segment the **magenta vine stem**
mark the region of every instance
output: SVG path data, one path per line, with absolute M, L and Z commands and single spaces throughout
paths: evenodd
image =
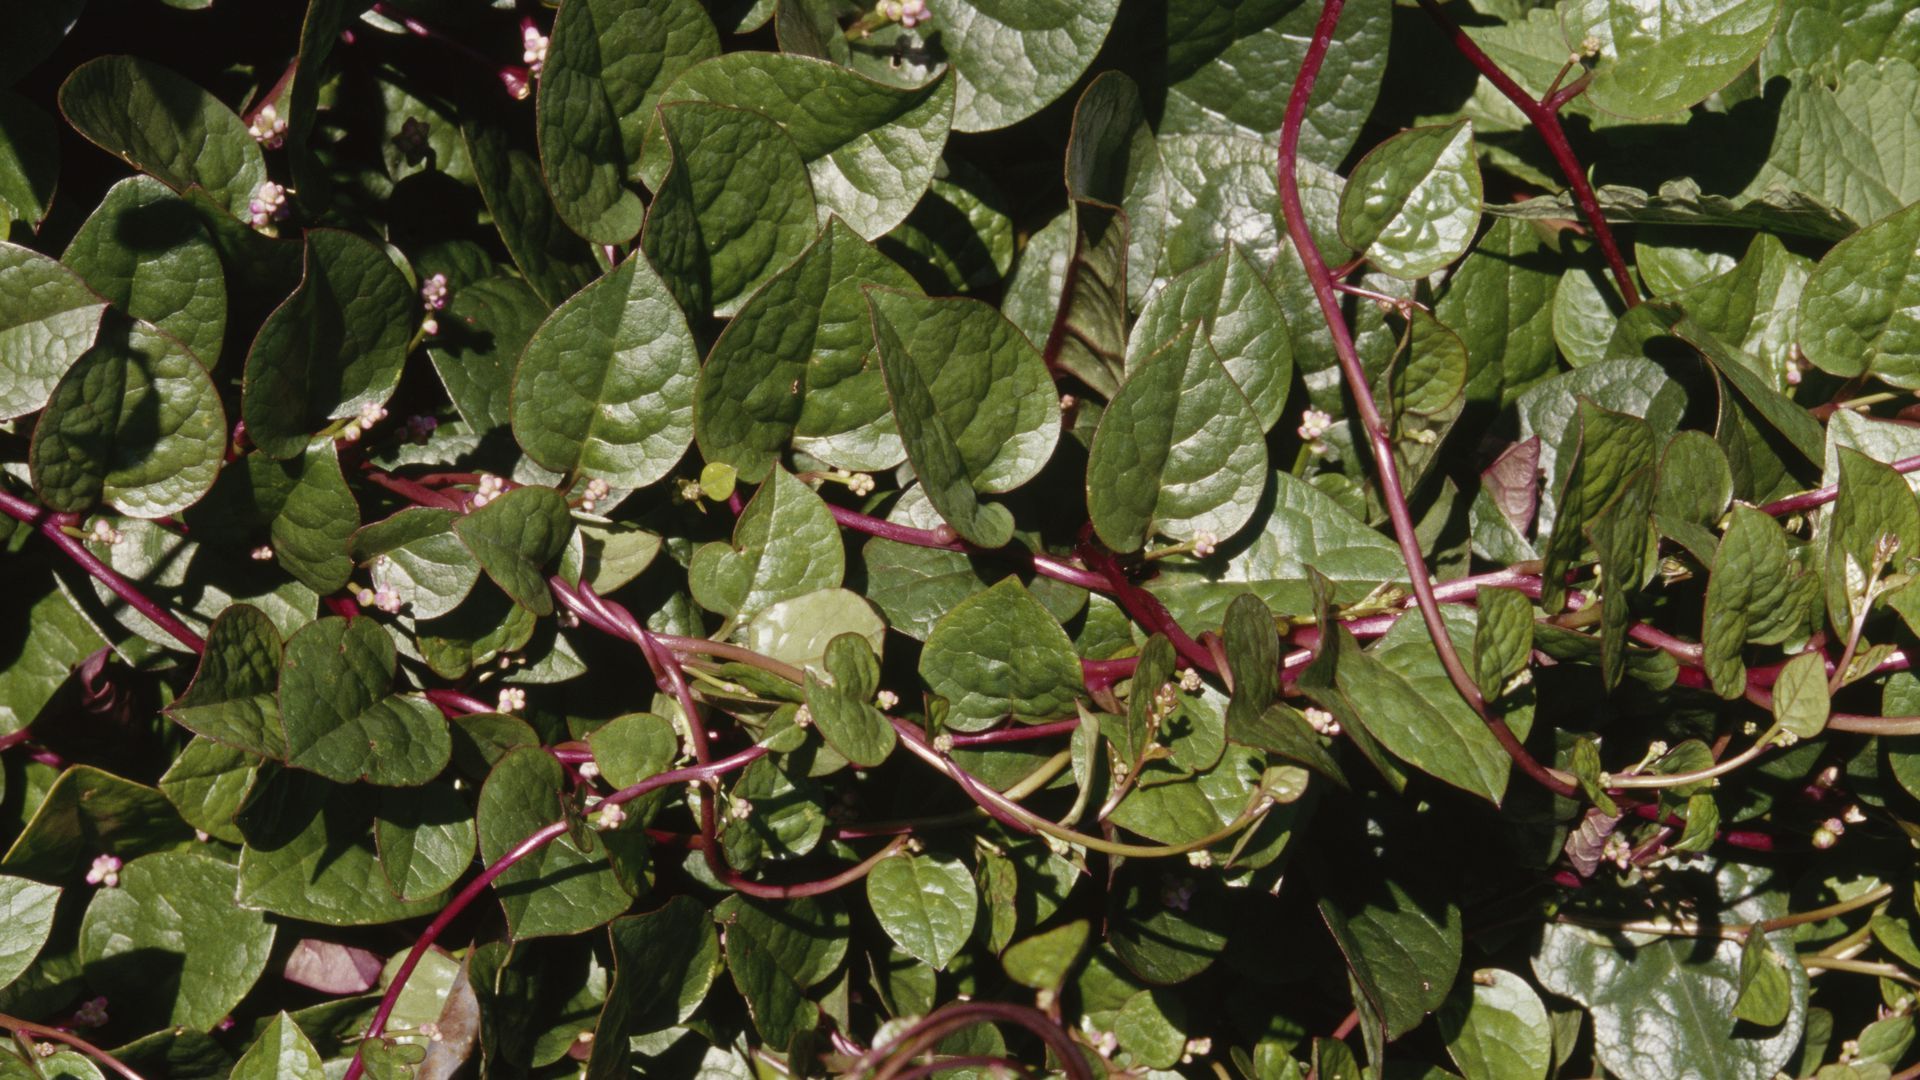
M 1308 101 L 1344 6 L 1344 0 L 1327 0 L 1292 88 L 1282 126 L 1277 169 L 1277 181 L 1286 228 L 1307 275 L 1332 338 L 1343 374 L 1370 443 L 1382 494 L 1421 614 L 1443 667 L 1459 694 L 1477 712 L 1518 767 L 1532 779 L 1558 795 L 1573 797 L 1578 788 L 1537 761 L 1499 716 L 1492 712 L 1458 656 L 1444 623 L 1399 475 L 1391 439 L 1375 403 L 1326 264 L 1307 227 L 1297 179 L 1298 144 Z
M 550 823 L 515 845 L 468 883 L 423 931 L 395 973 L 363 1037 L 363 1041 L 380 1037 L 405 985 L 422 958 L 448 926 L 506 870 L 569 831 L 567 820 Z M 655 775 L 607 796 L 600 805 L 621 805 L 656 789 L 680 783 L 705 781 L 744 767 L 767 753 L 765 747 L 753 746 L 717 761 L 678 769 Z M 358 1048 L 345 1073 L 346 1080 L 355 1080 L 364 1070 Z
M 1104 576 L 1072 565 L 1054 556 L 1032 552 L 1013 545 L 997 549 L 983 548 L 960 539 L 949 527 L 926 529 L 896 523 L 830 503 L 829 509 L 837 524 L 863 534 L 914 546 L 979 555 L 988 555 L 1027 565 L 1036 573 L 1090 590 L 1104 592 L 1111 591 Z
M 495 707 L 462 692 L 449 689 L 427 689 L 424 693 L 425 698 L 449 717 L 496 711 Z
M 1024 1028 L 1040 1038 L 1059 1059 L 1062 1070 L 1073 1080 L 1094 1080 L 1086 1061 L 1062 1027 L 1037 1009 L 1005 1002 L 967 1001 L 943 1006 L 906 1028 L 889 1044 L 869 1050 L 867 1058 L 880 1057 L 885 1063 L 877 1066 L 866 1059 L 856 1063 L 852 1075 L 868 1075 L 878 1080 L 897 1079 L 900 1071 L 914 1058 L 928 1050 L 949 1034 L 982 1023 L 1002 1022 Z
M 205 651 L 205 641 L 200 635 L 171 613 L 143 594 L 129 582 L 86 548 L 84 544 L 64 531 L 51 511 L 0 490 L 0 511 L 34 527 L 90 574 L 131 607 L 166 632 L 191 652 L 199 654 Z
M 1837 483 L 1772 502 L 1759 508 L 1763 513 L 1777 517 L 1807 511 L 1837 500 L 1839 492 Z M 1906 474 L 1920 470 L 1920 455 L 1896 460 L 1890 465 L 1897 473 Z
M 1484 52 L 1441 7 L 1437 0 L 1418 0 L 1456 49 L 1486 78 L 1523 113 L 1540 136 L 1559 167 L 1628 308 L 1640 305 L 1641 297 L 1583 167 L 1566 134 L 1559 111 L 1585 88 L 1587 80 L 1585 76 L 1536 100 Z
M 141 1074 L 119 1060 L 113 1055 L 85 1039 L 70 1032 L 0 1014 L 0 1027 L 16 1032 L 22 1032 L 40 1038 L 50 1039 L 64 1043 L 90 1056 L 126 1080 L 146 1080 Z

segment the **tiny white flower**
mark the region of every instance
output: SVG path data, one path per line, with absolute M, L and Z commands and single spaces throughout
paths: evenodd
M 109 546 L 118 545 L 124 538 L 123 534 L 113 526 L 105 518 L 94 520 L 90 538 L 93 542 Z
M 253 139 L 269 148 L 279 148 L 283 143 L 287 125 L 286 119 L 278 114 L 276 106 L 270 103 L 261 107 L 250 124 L 248 130 Z
M 1194 669 L 1186 669 L 1181 672 L 1179 680 L 1180 688 L 1185 691 L 1191 693 L 1200 691 L 1204 685 L 1202 679 Z
M 579 764 L 577 771 L 583 779 L 592 780 L 601 776 L 600 767 L 594 761 L 588 761 Z
M 522 22 L 523 48 L 523 60 L 535 77 L 541 74 L 549 50 L 550 40 L 548 36 L 541 33 L 531 19 Z
M 210 841 L 210 834 L 204 830 L 196 828 L 195 833 L 196 841 L 203 843 Z
M 813 726 L 814 719 L 809 707 L 805 705 L 801 705 L 796 712 L 793 720 L 794 726 L 804 729 Z
M 622 806 L 618 804 L 607 804 L 600 807 L 596 813 L 593 826 L 596 830 L 605 831 L 617 828 L 626 821 L 626 815 Z
M 438 334 L 440 329 L 436 318 L 430 316 L 422 320 L 421 327 L 421 332 L 428 336 L 433 336 Z
M 883 711 L 894 709 L 899 703 L 899 696 L 892 691 L 883 689 L 878 692 L 875 699 L 876 706 Z
M 753 812 L 753 806 L 749 799 L 742 798 L 734 798 L 731 803 L 728 810 L 729 815 L 736 820 L 747 820 Z
M 505 491 L 505 482 L 500 476 L 484 473 L 479 478 L 476 491 L 471 500 L 472 507 L 476 509 L 484 506 Z
M 864 496 L 870 494 L 875 488 L 875 482 L 872 476 L 866 473 L 851 473 L 847 480 L 847 485 L 851 493 L 857 496 Z
M 1860 824 L 1866 821 L 1866 817 L 1860 807 L 1856 804 L 1850 804 L 1845 810 L 1842 816 L 1843 823 L 1852 824 Z
M 251 550 L 250 557 L 255 561 L 268 561 L 273 559 L 274 553 L 271 545 L 263 544 Z
M 1187 1057 L 1204 1056 L 1211 1053 L 1212 1043 L 1210 1037 L 1197 1037 L 1187 1040 L 1183 1052 Z
M 397 592 L 389 586 L 383 584 L 375 591 L 373 599 L 373 606 L 390 614 L 398 612 L 405 603 Z
M 1309 408 L 1302 413 L 1302 421 L 1297 429 L 1297 433 L 1301 439 L 1310 442 L 1318 441 L 1331 427 L 1333 418 L 1326 411 L 1315 408 Z
M 501 689 L 498 694 L 496 712 L 509 713 L 525 708 L 526 703 L 526 694 L 523 688 L 516 687 L 507 687 Z
M 1192 542 L 1192 550 L 1194 555 L 1201 558 L 1211 557 L 1215 552 L 1220 542 L 1219 536 L 1211 531 L 1201 530 L 1196 533 Z
M 75 1012 L 73 1019 L 75 1025 L 82 1027 L 98 1027 L 107 1023 L 109 1018 L 107 1011 L 108 999 L 104 996 L 97 996 L 82 1004 Z
M 1198 869 L 1206 869 L 1213 866 L 1213 858 L 1210 852 L 1203 849 L 1188 852 L 1187 857 L 1189 864 Z
M 50 1042 L 39 1042 L 34 1045 L 35 1053 L 40 1057 L 45 1058 L 49 1058 L 59 1051 L 56 1045 Z
M 1077 400 L 1076 396 L 1070 393 L 1065 393 L 1060 396 L 1059 403 L 1059 408 L 1063 413 L 1071 411 L 1077 404 Z
M 290 213 L 286 198 L 287 189 L 278 183 L 269 180 L 263 182 L 255 189 L 249 202 L 249 221 L 255 229 L 270 235 L 275 235 L 274 223 L 285 219 Z
M 1812 844 L 1816 849 L 1825 850 L 1834 846 L 1838 838 L 1838 834 L 1824 824 L 1814 830 L 1811 840 Z
M 94 859 L 85 879 L 88 884 L 114 888 L 119 886 L 119 872 L 124 865 L 121 859 L 111 854 L 100 854 Z
M 423 306 L 430 310 L 440 310 L 446 307 L 449 295 L 447 278 L 444 274 L 436 273 L 423 280 L 420 289 Z
M 377 402 L 369 402 L 362 405 L 359 411 L 358 423 L 364 429 L 370 428 L 385 418 L 388 414 L 387 410 Z
M 950 754 L 955 746 L 954 738 L 951 734 L 943 733 L 933 739 L 933 746 L 936 752 L 945 755 Z
M 1169 715 L 1178 707 L 1179 701 L 1175 684 L 1171 683 L 1162 683 L 1154 692 L 1152 700 L 1152 710 L 1155 715 L 1163 718 Z
M 1341 726 L 1329 711 L 1315 707 L 1305 709 L 1303 715 L 1316 732 L 1329 737 L 1337 737 L 1341 732 Z
M 579 616 L 570 609 L 562 608 L 556 612 L 556 620 L 562 628 L 577 628 L 580 624 Z

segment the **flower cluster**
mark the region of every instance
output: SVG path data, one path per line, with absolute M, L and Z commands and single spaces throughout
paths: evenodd
M 286 219 L 291 212 L 287 200 L 287 188 L 269 179 L 257 186 L 249 202 L 249 221 L 253 228 L 269 236 L 277 235 L 276 223 Z
M 98 518 L 93 522 L 89 539 L 93 542 L 108 546 L 117 545 L 124 539 L 124 535 L 105 518 Z
M 428 335 L 436 335 L 439 331 L 436 314 L 447 306 L 449 296 L 448 281 L 444 274 L 436 273 L 423 280 L 420 291 L 423 306 L 427 313 L 421 327 L 422 332 Z
M 503 713 L 511 713 L 524 709 L 526 705 L 527 699 L 525 690 L 519 687 L 504 687 L 499 692 L 496 703 L 496 711 Z
M 350 442 L 358 441 L 365 432 L 388 416 L 388 411 L 380 404 L 376 402 L 362 404 L 358 416 L 348 423 L 340 433 L 340 438 Z
M 522 20 L 523 61 L 533 76 L 538 77 L 542 72 L 547 55 L 550 42 L 549 37 L 541 32 L 533 20 L 529 18 Z
M 925 0 L 882 0 L 876 10 L 890 20 L 898 22 L 904 27 L 912 28 L 921 23 L 931 21 L 932 15 Z
M 94 859 L 85 878 L 86 884 L 101 886 L 108 888 L 117 888 L 120 882 L 119 872 L 124 865 L 121 859 L 111 854 L 100 854 Z
M 1315 454 L 1324 454 L 1327 448 L 1322 438 L 1332 426 L 1333 418 L 1328 412 L 1317 408 L 1307 408 L 1302 415 L 1302 421 L 1297 430 L 1298 436 L 1308 443 L 1309 451 Z
M 586 485 L 584 494 L 579 507 L 584 511 L 593 512 L 600 501 L 608 497 L 610 490 L 609 486 L 605 480 L 598 478 L 589 478 Z
M 255 114 L 248 128 L 249 133 L 255 141 L 270 149 L 279 149 L 283 144 L 288 125 L 286 119 L 278 114 L 276 105 L 269 103 L 262 106 Z
M 471 509 L 480 509 L 505 492 L 506 486 L 504 479 L 496 475 L 482 473 L 479 478 L 476 490 L 469 503 Z

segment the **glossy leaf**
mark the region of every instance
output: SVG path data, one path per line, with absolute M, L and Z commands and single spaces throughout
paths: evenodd
M 1077 4 L 1047 0 L 1041 4 L 1014 0 L 956 0 L 938 11 L 939 42 L 958 78 L 953 128 L 966 133 L 1004 128 L 1035 113 L 1065 92 L 1090 65 L 1108 33 L 1120 4 L 1117 0 L 1098 0 Z
M 427 619 L 443 615 L 457 607 L 479 578 L 480 568 L 453 528 L 455 512 L 433 507 L 410 507 L 385 520 L 362 527 L 354 534 L 351 551 L 356 562 L 371 569 L 375 586 L 393 588 L 414 618 Z
M 1910 389 L 1920 387 L 1920 323 L 1912 312 L 1920 298 L 1920 242 L 1920 204 L 1887 217 L 1835 246 L 1820 262 L 1808 281 L 1801 302 L 1801 346 L 1807 358 L 1820 368 L 1840 376 L 1873 375 L 1893 385 Z
M 0 988 L 4 988 L 27 970 L 45 943 L 54 921 L 55 905 L 61 893 L 59 888 L 16 877 L 0 876 L 0 912 L 6 916 L 0 923 Z
M 832 899 L 798 899 L 776 907 L 735 895 L 724 899 L 712 913 L 722 928 L 728 971 L 745 1001 L 756 1027 L 771 1046 L 786 1046 L 818 1022 L 818 1008 L 805 995 L 839 967 L 847 948 L 848 916 Z
M 707 609 L 731 617 L 750 616 L 769 605 L 820 589 L 840 586 L 844 569 L 844 555 L 837 525 L 819 495 L 777 465 L 736 520 L 732 545 L 722 542 L 704 545 L 696 552 L 687 572 L 693 598 Z
M 963 731 L 981 730 L 1010 714 L 1019 722 L 1034 723 L 1070 713 L 1081 684 L 1080 667 L 1071 642 L 1057 622 L 1016 579 L 1009 578 L 959 604 L 936 624 L 921 656 L 920 671 L 932 692 L 950 699 L 949 725 Z
M 1032 478 L 1050 457 L 1059 435 L 1059 404 L 1053 384 L 1038 354 L 1013 325 L 984 304 L 968 300 L 927 300 L 903 293 L 869 289 L 867 293 L 883 376 L 901 437 L 927 498 L 960 536 L 985 547 L 1003 546 L 1011 537 L 1013 519 L 1003 504 L 981 502 L 979 494 L 1011 491 Z
M 379 785 L 414 786 L 428 781 L 446 766 L 452 747 L 444 717 L 424 697 L 391 692 L 396 657 L 392 639 L 372 619 L 347 620 L 329 617 L 312 623 L 288 640 L 281 662 L 279 691 L 280 717 L 286 731 L 288 764 L 344 784 L 363 779 Z
M 59 167 L 59 130 L 52 116 L 17 94 L 0 90 L 0 221 L 21 221 L 36 230 L 45 219 L 54 196 Z
M 304 273 L 300 287 L 265 320 L 246 359 L 242 412 L 251 441 L 269 456 L 283 461 L 301 455 L 313 435 L 334 420 L 360 416 L 363 407 L 384 404 L 399 380 L 416 318 L 417 301 L 400 272 L 383 249 L 354 234 L 334 229 L 312 229 L 305 234 Z
M 317 1080 L 325 1076 L 321 1059 L 311 1042 L 293 1019 L 284 1010 L 276 1014 L 235 1065 L 232 1075 L 233 1080 L 277 1080 L 284 1077 L 293 1080 Z
M 268 174 L 260 151 L 239 117 L 206 90 L 160 64 L 129 56 L 98 57 L 73 70 L 59 90 L 60 107 L 70 123 L 94 144 L 158 179 L 179 193 L 195 188 L 204 190 L 236 217 L 245 219 L 249 200 Z
M 687 1020 L 706 995 L 721 967 L 720 944 L 707 909 L 690 897 L 678 895 L 654 912 L 615 919 L 608 927 L 615 968 L 586 1070 L 588 1076 L 616 1074 L 629 1068 L 628 1037 L 649 1034 Z
M 1780 8 L 1776 0 L 1718 0 L 1672 7 L 1649 0 L 1575 0 L 1564 11 L 1561 25 L 1571 48 L 1592 37 L 1599 42 L 1599 59 L 1588 95 L 1597 107 L 1629 118 L 1648 119 L 1689 107 L 1728 84 L 1755 60 L 1771 33 Z
M 512 422 L 511 390 L 515 373 L 526 343 L 548 315 L 548 307 L 529 283 L 502 274 L 457 287 L 445 312 L 435 317 L 441 332 L 432 336 L 428 355 L 466 425 L 481 435 Z
M 595 279 L 595 268 L 586 243 L 562 222 L 546 189 L 538 159 L 532 149 L 517 145 L 509 134 L 499 126 L 470 123 L 462 127 L 462 140 L 475 172 L 477 187 L 500 227 L 501 242 L 526 277 L 527 283 L 549 309 L 558 304 Z
M 1341 197 L 1339 220 L 1341 239 L 1387 273 L 1409 280 L 1423 277 L 1464 255 L 1478 229 L 1481 207 L 1481 184 L 1470 121 L 1439 128 L 1421 128 L 1400 133 L 1373 150 L 1355 166 Z
M 553 611 L 552 595 L 547 583 L 547 569 L 565 546 L 572 524 L 564 498 L 552 488 L 533 486 L 512 489 L 452 522 L 452 529 L 491 580 L 522 606 L 538 616 Z
M 317 776 L 287 770 L 266 785 L 242 813 L 238 823 L 246 841 L 239 862 L 239 883 L 233 899 L 243 907 L 266 910 L 291 918 L 337 926 L 378 924 L 433 914 L 443 906 L 444 895 L 406 902 L 395 897 L 379 864 L 371 829 L 377 804 L 365 790 L 333 784 Z
M 41 409 L 66 370 L 93 344 L 106 304 L 76 275 L 53 260 L 21 246 L 0 242 L 0 295 L 6 298 L 0 309 L 0 418 L 12 419 Z
M 73 364 L 55 388 L 35 432 L 30 456 L 36 489 L 46 506 L 77 513 L 104 502 L 133 517 L 157 518 L 176 513 L 200 499 L 212 487 L 226 451 L 226 419 L 215 387 L 198 360 L 175 340 L 145 324 L 114 317 L 104 324 L 97 342 Z
M 496 889 L 511 936 L 517 941 L 546 936 L 578 933 L 605 923 L 628 909 L 633 897 L 623 888 L 609 860 L 605 834 L 597 834 L 593 853 L 584 852 L 565 834 L 500 872 Z M 510 751 L 494 766 L 480 792 L 477 819 L 480 854 L 490 867 L 522 841 L 559 816 L 563 773 L 561 765 L 542 748 L 524 748 Z
M 1087 492 L 1092 523 L 1103 541 L 1117 551 L 1137 551 L 1155 534 L 1186 542 L 1210 537 L 1213 544 L 1236 533 L 1252 518 L 1267 475 L 1262 423 L 1195 325 L 1135 369 L 1103 415 L 1088 457 Z
M 152 324 L 181 341 L 207 369 L 213 369 L 220 358 L 228 305 L 223 272 L 216 248 L 195 210 L 157 181 L 141 175 L 115 184 L 68 244 L 61 260 L 99 293 L 135 319 Z
M 168 710 L 169 718 L 196 733 L 228 747 L 282 761 L 287 757 L 287 736 L 280 717 L 278 698 L 282 652 L 281 637 L 269 618 L 258 609 L 247 605 L 233 605 L 215 619 L 206 637 L 206 647 L 192 682 Z
M 973 879 L 962 862 L 928 855 L 897 855 L 881 861 L 866 877 L 867 899 L 882 927 L 900 948 L 936 969 L 945 969 L 971 933 L 979 901 Z
M 1436 1016 L 1450 1055 L 1465 1075 L 1513 1080 L 1538 1080 L 1548 1074 L 1553 1048 L 1547 1010 L 1532 987 L 1522 977 L 1501 969 L 1482 969 L 1473 973 L 1470 985 L 1459 986 Z
M 1130 373 L 1164 347 L 1180 339 L 1186 327 L 1197 319 L 1216 357 L 1248 399 L 1263 429 L 1271 428 L 1283 413 L 1293 374 L 1292 342 L 1286 312 L 1252 262 L 1234 246 L 1223 254 L 1171 280 L 1146 303 L 1127 343 L 1127 369 Z
M 514 436 L 532 459 L 555 472 L 576 472 L 624 488 L 641 488 L 656 482 L 677 463 L 691 440 L 694 383 L 699 364 L 691 333 L 666 286 L 643 257 L 633 256 L 561 305 L 533 334 L 513 376 L 512 413 Z

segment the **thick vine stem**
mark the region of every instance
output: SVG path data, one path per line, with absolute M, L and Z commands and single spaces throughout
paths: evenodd
M 1576 202 L 1628 308 L 1640 305 L 1641 298 L 1605 215 L 1566 134 L 1559 111 L 1585 89 L 1588 77 L 1581 77 L 1536 99 L 1520 86 L 1451 19 L 1436 0 L 1419 0 L 1421 5 L 1451 41 L 1457 50 L 1486 78 L 1523 113 L 1541 137 L 1565 177 Z
M 51 511 L 0 490 L 0 511 L 35 528 L 122 600 L 178 641 L 191 652 L 198 654 L 205 652 L 205 640 L 178 618 L 142 593 L 129 582 L 86 548 L 85 544 L 65 532 Z
M 1445 625 L 1400 478 L 1390 435 L 1374 400 L 1326 263 L 1307 227 L 1297 176 L 1298 147 L 1307 104 L 1344 6 L 1344 0 L 1327 0 L 1296 78 L 1283 121 L 1278 158 L 1277 181 L 1286 228 L 1310 282 L 1331 335 L 1347 387 L 1368 437 L 1382 493 L 1421 613 L 1443 667 L 1462 698 L 1480 715 L 1510 757 L 1527 775 L 1559 796 L 1574 797 L 1579 789 L 1571 780 L 1539 763 L 1500 717 L 1491 711 L 1457 653 Z
M 1065 1030 L 1051 1018 L 1033 1008 L 1002 1002 L 964 1001 L 941 1007 L 902 1031 L 891 1043 L 868 1052 L 849 1072 L 850 1077 L 869 1077 L 873 1080 L 898 1080 L 911 1061 L 927 1051 L 948 1035 L 982 1023 L 1009 1023 L 1026 1029 L 1041 1039 L 1060 1061 L 1061 1068 L 1071 1080 L 1094 1080 L 1086 1061 Z

